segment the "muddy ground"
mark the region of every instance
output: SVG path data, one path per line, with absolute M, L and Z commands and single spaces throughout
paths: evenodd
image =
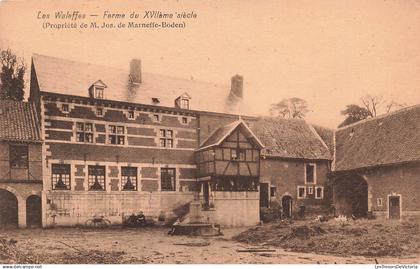
M 146 228 L 134 229 L 118 228 L 100 229 L 68 228 L 57 228 L 53 229 L 33 229 L 0 231 L 0 263 L 164 263 L 168 264 L 187 263 L 375 263 L 375 257 L 379 263 L 420 263 L 419 253 L 400 256 L 362 257 L 364 256 L 319 254 L 288 251 L 278 246 L 269 246 L 274 252 L 259 253 L 237 252 L 237 250 L 252 247 L 260 244 L 255 242 L 251 243 L 240 242 L 231 239 L 247 229 L 224 229 L 224 236 L 214 237 L 203 237 L 173 236 L 167 235 L 168 228 Z M 190 242 L 210 244 L 205 246 L 186 246 L 177 244 Z M 264 229 L 270 226 L 264 224 Z

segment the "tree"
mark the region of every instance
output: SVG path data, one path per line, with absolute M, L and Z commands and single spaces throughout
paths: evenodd
M 278 103 L 274 104 L 271 105 L 270 112 L 271 116 L 273 116 L 285 118 L 304 118 L 309 111 L 307 102 L 304 100 L 300 98 L 296 97 L 291 97 L 293 98 L 286 98 L 282 100 Z
M 5 50 L 1 50 L 0 55 L 0 62 L 1 66 L 0 77 L 0 99 L 6 99 L 13 100 L 22 101 L 24 97 L 24 89 L 25 85 L 24 78 L 26 67 L 23 59 L 18 57 L 9 49 Z
M 346 119 L 337 127 L 342 127 L 365 119 L 369 117 L 371 117 L 371 113 L 365 108 L 354 104 L 346 105 L 346 109 L 342 110 L 341 114 L 346 116 Z
M 354 104 L 347 105 L 345 109 L 340 113 L 346 116 L 346 119 L 337 127 L 342 127 L 368 118 L 372 118 L 382 114 L 388 113 L 405 106 L 405 104 L 401 104 L 393 100 L 388 100 L 384 96 L 380 95 L 371 95 L 369 94 L 361 98 L 361 106 Z

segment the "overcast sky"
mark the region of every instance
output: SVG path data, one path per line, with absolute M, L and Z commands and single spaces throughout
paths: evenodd
M 286 97 L 296 96 L 307 100 L 312 111 L 307 117 L 310 122 L 333 128 L 344 119 L 339 114 L 346 104 L 359 102 L 360 97 L 366 94 L 382 94 L 408 105 L 420 104 L 420 1 L 403 0 L 399 1 L 313 1 L 179 1 L 71 1 L 65 2 L 53 1 L 22 1 L 0 2 L 0 47 L 9 47 L 29 61 L 31 54 L 36 53 L 128 69 L 129 60 L 134 57 L 142 59 L 144 72 L 157 73 L 176 77 L 229 84 L 231 76 L 238 73 L 245 77 L 244 94 L 246 99 L 251 100 L 255 110 L 259 113 L 267 113 L 269 105 Z M 102 14 L 104 10 L 129 13 L 135 11 L 142 14 L 146 10 L 159 10 L 169 12 L 194 11 L 199 17 L 189 22 L 186 29 L 147 30 L 143 29 L 109 30 L 43 30 L 37 17 L 37 12 L 52 13 L 59 10 Z

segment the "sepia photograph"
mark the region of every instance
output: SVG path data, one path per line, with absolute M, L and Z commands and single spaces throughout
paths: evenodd
M 244 0 L 156 0 L 117 1 L 105 0 L 0 0 L 0 268 L 52 268 L 60 264 L 82 269 L 87 265 L 115 268 L 133 265 L 215 265 L 222 267 L 282 264 L 286 267 L 319 268 L 327 264 L 335 268 L 345 264 L 374 268 L 420 268 L 420 0 L 414 0 L 333 0 Z

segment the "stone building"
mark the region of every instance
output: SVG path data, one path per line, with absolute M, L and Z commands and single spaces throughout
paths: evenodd
M 281 204 L 285 215 L 288 217 L 294 216 L 303 205 L 307 214 L 320 214 L 328 212 L 331 202 L 331 185 L 329 179 L 332 157 L 330 148 L 324 141 L 312 125 L 300 119 L 286 119 L 260 118 L 252 124 L 252 129 L 266 147 L 262 150 L 260 186 L 261 206 L 266 208 L 271 201 L 276 201 Z
M 201 199 L 205 220 L 227 226 L 253 225 L 259 222 L 260 207 L 269 207 L 271 202 L 276 201 L 282 205 L 285 215 L 292 218 L 303 205 L 308 214 L 322 214 L 334 209 L 339 213 L 367 216 L 369 212 L 392 218 L 417 212 L 417 193 L 412 193 L 418 186 L 419 106 L 372 120 L 368 120 L 335 131 L 309 124 L 302 120 L 273 119 L 254 116 L 246 104 L 246 95 L 243 90 L 243 78 L 238 75 L 232 77 L 230 86 L 179 79 L 142 72 L 141 61 L 133 60 L 128 71 L 34 54 L 31 66 L 30 100 L 34 105 L 40 129 L 39 141 L 43 140 L 42 153 L 42 226 L 83 224 L 95 216 L 104 216 L 115 224 L 121 223 L 125 216 L 142 211 L 149 217 L 174 217 L 194 199 Z M 395 177 L 401 180 L 397 185 Z
M 420 196 L 418 191 L 420 187 L 420 105 L 402 109 L 398 111 L 371 119 L 366 120 L 335 130 L 335 148 L 332 179 L 334 186 L 333 200 L 339 213 L 350 214 L 363 217 L 372 214 L 380 218 L 398 219 L 415 215 L 420 215 Z
M 71 61 L 39 55 L 32 57 L 30 100 L 36 104 L 40 116 L 41 136 L 44 140 L 43 155 L 44 186 L 43 191 L 43 226 L 83 224 L 95 215 L 103 215 L 113 223 L 121 223 L 123 217 L 141 210 L 148 216 L 172 215 L 175 210 L 191 202 L 201 186 L 197 182 L 195 151 L 210 134 L 219 127 L 238 120 L 237 114 L 244 109 L 241 76 L 232 76 L 231 87 L 172 78 L 142 72 L 140 60 L 132 60 L 129 71 Z
M 41 225 L 41 195 L 43 178 L 42 171 L 42 144 L 36 111 L 34 105 L 26 102 L 22 102 L 5 100 L 0 100 L 0 227 L 28 227 Z

